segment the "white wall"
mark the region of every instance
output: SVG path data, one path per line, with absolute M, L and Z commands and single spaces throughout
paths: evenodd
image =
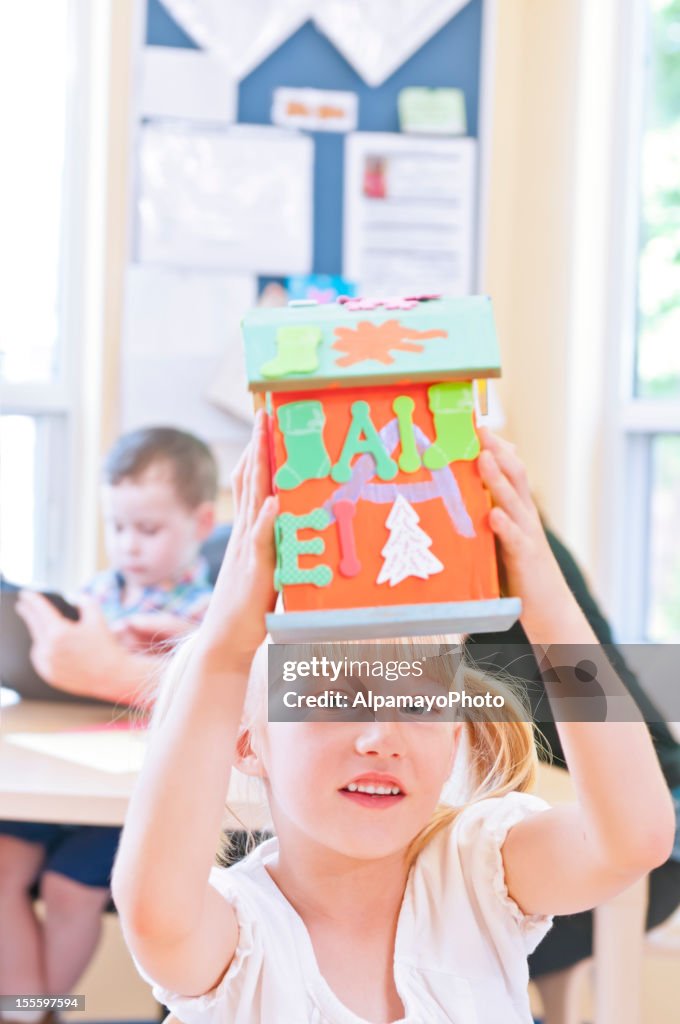
M 526 461 L 535 493 L 550 523 L 573 550 L 600 596 L 608 603 L 610 570 L 606 536 L 608 515 L 603 447 L 607 424 L 608 327 L 609 277 L 613 111 L 617 49 L 615 0 L 498 0 L 493 132 L 485 287 L 494 300 L 503 358 L 502 397 L 508 420 L 507 432 Z

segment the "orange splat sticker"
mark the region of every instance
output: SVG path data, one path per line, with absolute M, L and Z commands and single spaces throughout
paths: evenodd
M 421 352 L 424 346 L 416 341 L 434 338 L 447 338 L 446 330 L 437 329 L 422 331 L 404 326 L 397 320 L 388 320 L 379 325 L 366 321 L 360 321 L 355 328 L 339 327 L 335 329 L 336 340 L 331 347 L 345 353 L 335 360 L 337 366 L 349 366 L 363 361 L 374 360 L 386 365 L 392 364 L 395 360 L 392 351 Z

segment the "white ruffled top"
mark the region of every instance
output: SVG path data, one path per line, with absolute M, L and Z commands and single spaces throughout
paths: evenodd
M 530 1024 L 527 958 L 551 927 L 551 916 L 526 916 L 508 895 L 500 850 L 509 829 L 524 818 L 547 809 L 548 805 L 537 797 L 514 792 L 503 797 L 485 799 L 461 812 L 452 826 L 437 833 L 416 859 L 408 878 L 398 922 L 394 958 L 394 980 L 406 1014 L 396 1024 Z M 306 926 L 267 872 L 267 864 L 277 855 L 277 839 L 270 839 L 232 869 L 212 868 L 210 882 L 234 907 L 240 927 L 239 944 L 230 967 L 215 989 L 201 996 L 187 997 L 168 991 L 140 971 L 153 986 L 153 994 L 185 1024 L 369 1024 L 342 1004 L 321 975 Z

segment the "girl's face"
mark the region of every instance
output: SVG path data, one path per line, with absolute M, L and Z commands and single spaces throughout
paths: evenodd
M 257 753 L 247 770 L 266 776 L 269 799 L 276 832 L 282 840 L 297 833 L 343 855 L 360 859 L 382 858 L 405 848 L 429 821 L 452 770 L 462 725 L 449 722 L 386 721 L 379 718 L 356 722 L 302 722 L 268 723 L 251 737 Z

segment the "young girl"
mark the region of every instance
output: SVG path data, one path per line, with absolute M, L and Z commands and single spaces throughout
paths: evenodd
M 525 792 L 532 780 L 535 758 L 531 726 L 522 722 L 369 721 L 266 722 L 264 615 L 273 608 L 274 522 L 278 502 L 270 495 L 264 414 L 259 414 L 250 448 L 235 475 L 236 523 L 205 623 L 176 659 L 125 828 L 114 876 L 114 894 L 129 947 L 156 994 L 185 1024 L 446 1024 L 511 1024 L 530 1021 L 526 958 L 550 927 L 550 914 L 572 914 L 608 899 L 667 858 L 673 841 L 673 807 L 643 722 L 564 722 L 559 728 L 579 802 L 553 809 Z M 494 502 L 489 521 L 500 543 L 507 588 L 523 600 L 522 624 L 534 645 L 597 643 L 551 556 L 521 465 L 511 446 L 485 432 L 479 467 Z M 231 869 L 213 868 L 231 769 L 233 765 L 265 782 L 276 835 Z M 440 794 L 451 773 L 464 729 L 473 797 L 462 808 L 440 806 Z

